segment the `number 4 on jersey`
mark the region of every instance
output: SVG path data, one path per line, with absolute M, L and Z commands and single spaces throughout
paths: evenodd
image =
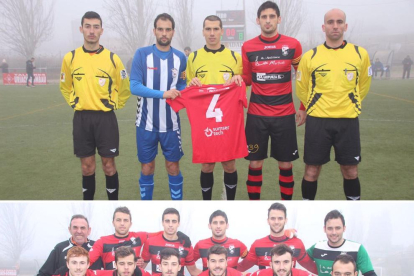
M 215 118 L 216 120 L 216 122 L 222 122 L 223 113 L 221 109 L 222 108 L 215 108 L 216 105 L 220 96 L 220 94 L 215 94 L 217 95 L 214 95 L 211 102 L 210 103 L 206 113 L 206 118 Z

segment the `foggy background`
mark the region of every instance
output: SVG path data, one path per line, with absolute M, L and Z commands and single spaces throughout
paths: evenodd
M 181 224 L 179 229 L 190 236 L 194 247 L 196 242 L 211 236 L 211 232 L 208 228 L 208 220 L 211 213 L 218 209 L 225 211 L 229 219 L 229 227 L 227 236 L 241 240 L 249 249 L 253 241 L 270 234 L 267 222 L 267 210 L 272 203 L 268 201 L 256 202 L 239 201 L 231 202 L 178 202 L 164 201 L 142 202 L 74 202 L 51 202 L 0 202 L 0 268 L 11 268 L 18 262 L 20 266 L 20 275 L 34 275 L 47 258 L 50 252 L 56 244 L 69 238 L 68 225 L 72 215 L 78 213 L 86 215 L 89 220 L 92 230 L 90 238 L 96 241 L 100 236 L 113 234 L 112 217 L 114 209 L 119 206 L 127 206 L 132 212 L 132 224 L 131 231 L 139 231 L 154 232 L 162 230 L 161 219 L 162 212 L 169 207 L 176 207 L 181 215 Z M 385 201 L 381 202 L 350 202 L 343 201 L 303 202 L 286 202 L 288 222 L 286 228 L 297 228 L 299 237 L 304 243 L 307 249 L 319 240 L 327 240 L 323 230 L 324 215 L 336 208 L 344 214 L 347 227 L 344 238 L 362 243 L 367 250 L 378 276 L 414 276 L 414 264 L 412 260 L 414 253 L 413 216 L 414 202 Z M 200 259 L 195 265 L 202 267 Z M 250 271 L 256 271 L 256 267 Z
M 81 17 L 87 11 L 93 10 L 99 13 L 103 20 L 104 33 L 101 38 L 101 44 L 119 55 L 125 64 L 131 59 L 137 48 L 154 43 L 153 34 L 153 21 L 157 14 L 164 12 L 170 13 L 176 21 L 176 32 L 172 42 L 173 46 L 182 51 L 185 46 L 190 46 L 193 51 L 203 46 L 202 23 L 204 18 L 221 10 L 245 10 L 245 41 L 259 34 L 260 30 L 255 22 L 257 9 L 264 0 L 211 0 L 207 1 L 191 0 L 90 0 L 86 1 L 78 0 L 0 0 L 0 59 L 6 58 L 11 72 L 24 72 L 25 61 L 32 56 L 36 57 L 36 65 L 39 71 L 47 72 L 49 80 L 58 78 L 62 59 L 65 53 L 83 45 L 83 38 L 79 30 Z M 414 0 L 367 0 L 363 1 L 351 0 L 346 1 L 334 0 L 278 0 L 281 11 L 282 23 L 279 27 L 280 33 L 296 37 L 302 44 L 304 52 L 324 42 L 324 34 L 321 29 L 324 13 L 333 8 L 340 8 L 346 12 L 349 27 L 344 39 L 366 48 L 372 59 L 378 51 L 394 51 L 389 65 L 401 66 L 401 61 L 408 55 L 414 56 L 414 16 Z M 36 29 L 37 37 L 32 37 L 19 35 L 23 30 Z M 383 53 L 382 62 L 386 65 L 388 61 Z M 19 42 L 20 40 L 26 49 L 20 49 Z

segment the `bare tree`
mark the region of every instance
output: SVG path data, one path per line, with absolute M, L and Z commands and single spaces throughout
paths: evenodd
M 18 264 L 20 257 L 25 251 L 29 249 L 32 243 L 34 235 L 33 228 L 30 224 L 30 215 L 26 204 L 22 203 L 0 203 L 0 254 L 4 256 L 4 259 L 9 259 L 13 265 Z
M 25 58 L 32 57 L 37 47 L 43 42 L 51 38 L 53 31 L 53 25 L 54 16 L 53 12 L 54 8 L 54 2 L 50 1 L 52 4 L 48 7 L 45 6 L 43 0 L 0 0 L 0 13 L 1 17 L 0 26 L 0 35 L 3 39 L 2 40 L 9 48 Z
M 278 32 L 288 36 L 295 37 L 299 31 L 301 27 L 305 21 L 306 16 L 305 15 L 305 6 L 303 0 L 294 0 L 296 1 L 288 0 L 275 0 L 280 10 L 280 15 L 282 19 L 281 23 L 278 27 Z M 255 0 L 253 3 L 257 10 L 260 5 L 266 1 L 262 0 Z M 250 20 L 256 23 L 257 14 L 250 13 Z
M 151 26 L 156 6 L 155 1 L 141 0 L 120 0 L 116 1 L 110 0 L 105 0 L 105 8 L 109 11 L 111 15 L 109 18 L 109 27 L 118 33 L 124 46 L 128 52 L 132 55 L 135 53 L 136 49 L 151 43 L 153 36 L 150 35 L 153 28 Z
M 187 46 L 191 46 L 193 39 L 194 35 L 193 22 L 193 14 L 194 0 L 173 0 L 168 9 L 172 11 L 172 15 L 176 24 L 180 28 L 176 29 L 176 34 L 175 36 L 178 40 L 178 44 L 183 48 Z

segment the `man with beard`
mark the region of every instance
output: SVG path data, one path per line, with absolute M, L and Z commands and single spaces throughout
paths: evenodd
M 203 271 L 207 270 L 208 256 L 208 249 L 216 245 L 220 245 L 227 249 L 227 265 L 232 268 L 236 269 L 238 262 L 240 258 L 245 258 L 248 252 L 247 248 L 244 243 L 236 239 L 233 239 L 226 236 L 226 231 L 229 227 L 228 220 L 226 213 L 220 210 L 217 210 L 210 215 L 208 228 L 212 230 L 212 237 L 200 241 L 195 245 L 194 252 L 194 261 L 196 261 L 200 258 L 202 258 L 203 266 Z
M 58 269 L 62 267 L 66 267 L 67 260 L 66 259 L 68 251 L 72 248 L 77 246 L 84 248 L 87 252 L 91 249 L 95 242 L 95 241 L 87 239 L 91 232 L 91 228 L 86 217 L 79 214 L 77 214 L 72 216 L 69 227 L 68 227 L 71 237 L 67 240 L 57 244 L 51 252 L 45 263 L 43 265 L 39 270 L 37 276 L 50 276 L 54 274 Z M 100 269 L 102 266 L 102 262 L 99 258 L 90 269 Z
M 92 266 L 101 256 L 104 264 L 104 269 L 109 270 L 115 269 L 114 263 L 115 263 L 114 253 L 116 249 L 122 246 L 129 246 L 134 250 L 137 257 L 139 257 L 143 245 L 147 240 L 149 236 L 153 236 L 161 234 L 162 232 L 151 233 L 143 232 L 130 232 L 129 230 L 132 225 L 132 219 L 130 211 L 127 207 L 119 207 L 115 209 L 113 216 L 113 225 L 115 229 L 115 234 L 104 236 L 97 240 L 89 253 L 90 255 L 90 262 Z M 138 259 L 138 265 L 142 265 L 142 259 Z
M 333 264 L 331 275 L 334 276 L 339 276 L 343 275 L 350 276 L 357 276 L 358 274 L 355 261 L 350 255 L 346 254 L 342 254 L 338 256 L 337 257 Z
M 141 200 L 152 200 L 153 195 L 154 183 L 155 158 L 158 152 L 158 144 L 160 143 L 165 159 L 165 165 L 168 173 L 169 187 L 172 200 L 181 200 L 183 196 L 183 177 L 179 168 L 179 161 L 183 155 L 179 115 L 166 103 L 166 99 L 173 99 L 180 95 L 180 91 L 186 87 L 185 79 L 186 59 L 183 53 L 171 47 L 171 41 L 174 35 L 175 24 L 174 19 L 168 14 L 164 13 L 157 16 L 154 22 L 153 32 L 156 38 L 156 44 L 151 46 L 141 48 L 136 51 L 132 64 L 131 73 L 131 93 L 137 96 L 136 137 L 138 159 L 141 164 L 141 175 L 139 179 Z
M 182 274 L 180 274 L 181 269 L 180 260 L 180 256 L 178 251 L 172 248 L 166 248 L 162 250 L 161 250 L 159 255 L 160 257 L 160 267 L 161 275 L 164 276 L 178 276 L 178 275 L 182 276 Z
M 310 248 L 307 251 L 309 255 L 316 263 L 319 276 L 329 276 L 332 269 L 333 263 L 336 257 L 345 253 L 353 257 L 356 263 L 356 270 L 359 270 L 365 276 L 376 276 L 371 262 L 367 252 L 363 245 L 343 238 L 343 234 L 346 229 L 344 217 L 338 210 L 331 210 L 326 216 L 324 222 L 324 231 L 329 241 L 322 241 L 315 244 Z
M 306 251 L 303 242 L 296 237 L 290 239 L 285 235 L 284 230 L 285 224 L 287 223 L 286 208 L 283 204 L 277 203 L 273 203 L 268 210 L 268 223 L 270 227 L 270 235 L 255 241 L 252 245 L 246 258 L 239 264 L 237 269 L 240 271 L 245 271 L 255 265 L 259 266 L 259 269 L 264 269 L 269 266 L 271 260 L 270 255 L 271 257 L 270 250 L 277 244 L 284 243 L 293 249 L 293 264 L 295 267 L 296 261 L 303 267 L 313 273 L 317 272 L 315 263 L 311 260 Z
M 241 276 L 242 274 L 241 272 L 228 266 L 228 262 L 227 259 L 228 255 L 227 253 L 227 249 L 220 245 L 217 244 L 208 249 L 207 254 L 207 263 L 208 269 L 201 273 L 199 276 Z
M 292 266 L 294 265 L 293 258 L 293 251 L 290 247 L 285 244 L 277 244 L 270 252 L 271 260 L 270 264 L 270 268 L 262 270 L 259 270 L 251 274 L 250 276 L 266 276 L 313 276 L 310 273 L 303 270 L 297 269 Z
M 196 276 L 202 272 L 195 266 L 195 263 L 193 249 L 189 238 L 181 234 L 177 231 L 180 224 L 180 213 L 174 208 L 168 208 L 164 210 L 162 217 L 162 223 L 164 230 L 162 234 L 149 238 L 145 244 L 143 250 L 142 255 L 144 262 L 143 268 L 145 268 L 151 260 L 152 266 L 152 275 L 156 275 L 158 276 L 162 273 L 160 265 L 161 260 L 160 257 L 160 252 L 166 248 L 172 248 L 178 252 L 181 269 L 180 270 L 181 274 L 184 274 L 184 265 L 191 275 Z
M 136 261 L 135 251 L 130 247 L 123 246 L 118 248 L 115 252 L 115 270 L 94 270 L 88 269 L 89 265 L 89 255 L 87 251 L 82 248 L 72 248 L 68 251 L 67 258 L 66 267 L 63 269 L 59 269 L 55 275 L 64 276 L 133 276 L 150 276 L 150 274 L 136 265 Z

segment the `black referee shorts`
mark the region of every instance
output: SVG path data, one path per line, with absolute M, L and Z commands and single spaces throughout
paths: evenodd
M 245 128 L 249 154 L 246 158 L 248 160 L 262 160 L 267 158 L 269 136 L 271 140 L 271 152 L 270 156 L 281 162 L 290 162 L 299 158 L 296 135 L 295 114 L 278 117 L 266 117 L 247 114 L 246 124 L 246 128 Z
M 98 150 L 98 154 L 102 157 L 108 157 L 106 158 L 114 157 L 119 155 L 119 131 L 116 116 L 114 111 L 105 112 L 103 111 L 91 111 L 87 110 L 85 111 L 75 111 L 73 122 L 73 133 L 74 153 L 77 157 L 82 158 L 91 156 L 96 154 L 96 147 Z
M 357 165 L 361 160 L 361 150 L 360 141 L 359 122 L 358 118 L 320 118 L 309 116 L 308 115 L 306 121 L 305 134 L 304 157 L 305 164 L 312 165 L 322 165 L 330 161 L 330 150 L 333 145 L 335 152 L 335 161 L 341 165 Z

